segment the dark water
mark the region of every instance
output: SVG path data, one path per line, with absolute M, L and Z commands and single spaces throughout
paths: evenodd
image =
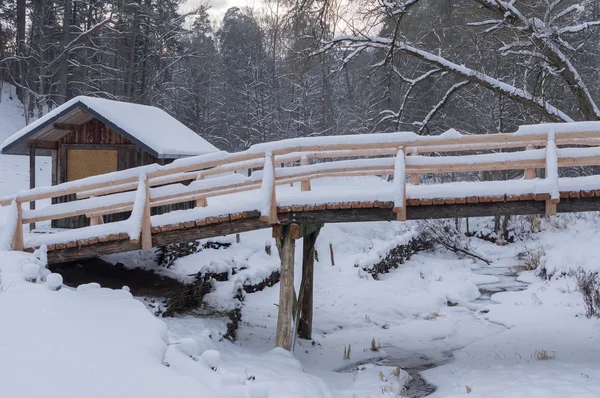
M 373 364 L 377 366 L 399 366 L 411 375 L 412 379 L 407 387 L 405 396 L 409 398 L 421 398 L 426 397 L 435 392 L 437 387 L 427 382 L 420 374 L 423 371 L 451 362 L 453 358 L 453 352 L 431 353 L 427 354 L 411 352 L 388 346 L 384 347 L 386 352 L 390 352 L 392 354 L 384 357 L 374 358 L 358 362 L 336 369 L 337 372 L 355 372 L 360 371 L 361 367 L 367 364 Z M 517 281 L 517 275 L 506 274 L 507 270 L 505 267 L 487 267 L 481 269 L 479 273 L 483 275 L 492 275 L 498 277 L 499 281 L 492 283 L 478 285 L 481 296 L 473 302 L 477 304 L 487 304 L 492 305 L 496 303 L 491 298 L 493 294 L 511 291 L 521 291 L 526 289 L 529 284 Z M 483 309 L 479 311 L 486 314 L 490 309 Z
M 360 361 L 335 370 L 338 372 L 345 373 L 351 373 L 358 372 L 364 365 L 371 364 L 378 366 L 394 367 L 399 366 L 405 371 L 411 375 L 412 379 L 406 387 L 406 392 L 404 396 L 410 398 L 419 398 L 426 397 L 436 391 L 437 387 L 429 383 L 420 375 L 421 372 L 441 365 L 452 361 L 452 353 L 448 352 L 436 353 L 430 356 L 425 354 L 401 350 L 394 347 L 387 346 L 382 348 L 387 352 L 391 352 L 391 355 Z

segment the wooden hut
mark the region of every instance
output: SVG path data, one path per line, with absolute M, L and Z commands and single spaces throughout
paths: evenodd
M 35 188 L 35 156 L 52 156 L 52 185 L 100 174 L 117 171 L 153 163 L 166 164 L 177 158 L 198 155 L 219 150 L 194 132 L 159 108 L 104 99 L 81 96 L 71 100 L 48 113 L 7 139 L 1 149 L 1 154 L 20 155 L 28 155 L 30 159 L 30 187 Z M 87 221 L 82 217 L 52 223 L 54 227 L 78 227 Z M 127 215 L 114 215 L 104 221 L 112 221 L 121 219 Z M 56 198 L 60 201 L 72 201 L 73 197 Z

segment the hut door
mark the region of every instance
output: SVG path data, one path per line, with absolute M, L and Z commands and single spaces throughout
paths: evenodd
M 66 173 L 67 181 L 71 181 L 91 176 L 117 171 L 118 163 L 118 151 L 115 149 L 81 149 L 67 148 L 66 157 Z

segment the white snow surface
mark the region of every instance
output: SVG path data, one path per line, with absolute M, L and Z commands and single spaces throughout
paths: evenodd
M 318 398 L 400 396 L 410 377 L 404 369 L 396 376 L 396 364 L 409 369 L 427 362 L 441 365 L 421 374 L 438 389 L 430 397 L 531 398 L 600 397 L 600 320 L 584 318 L 583 300 L 571 272 L 579 268 L 599 272 L 598 213 L 560 215 L 541 223 L 545 232 L 535 233 L 505 247 L 471 238 L 472 249 L 492 262 L 490 266 L 443 251 L 422 252 L 376 280 L 361 269 L 377 263 L 391 249 L 417 235 L 414 223 L 382 223 L 328 224 L 321 230 L 316 248 L 320 259 L 315 263 L 314 328 L 312 341 L 298 340 L 294 355 L 273 347 L 279 290 L 278 285 L 245 296 L 236 344 L 220 340 L 226 326 L 222 319 L 191 316 L 157 318 L 125 288 L 111 291 L 95 283 L 55 290 L 62 278 L 46 269 L 44 248 L 33 254 L 0 251 L 0 389 L 2 396 L 20 398 L 121 397 Z M 230 310 L 239 304 L 231 298 L 241 285 L 259 282 L 278 269 L 279 260 L 270 229 L 242 233 L 238 244 L 234 235 L 213 240 L 232 243 L 230 249 L 208 249 L 177 260 L 171 270 L 162 269 L 143 258 L 144 252 L 112 257 L 117 261 L 125 259 L 188 282 L 194 272 L 230 272 L 229 281 L 215 283 L 215 290 L 206 296 L 207 304 Z M 381 178 L 313 180 L 313 194 L 325 200 L 347 197 L 393 199 L 392 185 Z M 261 196 L 239 194 L 207 199 L 210 207 L 173 213 L 172 218 L 153 216 L 154 226 L 194 216 L 203 217 L 227 210 L 261 208 Z M 552 279 L 543 281 L 531 272 L 520 273 L 519 280 L 529 283 L 526 290 L 494 293 L 489 300 L 480 300 L 479 286 L 492 291 L 518 283 L 504 274 L 520 262 L 519 255 L 532 249 L 544 252 L 541 262 Z M 0 156 L 0 195 L 11 195 L 27 187 L 27 157 Z M 8 98 L 5 84 L 0 109 L 0 141 L 15 124 L 22 128 L 22 109 Z M 558 180 L 561 191 L 600 187 L 600 176 Z M 282 205 L 309 202 L 297 185 L 276 188 Z M 518 181 L 495 189 L 523 193 L 542 187 L 542 180 Z M 344 374 L 332 370 L 383 356 L 392 360 L 382 365 L 366 364 Z M 38 183 L 49 185 L 49 164 L 38 158 Z M 470 219 L 472 230 L 490 231 L 493 219 Z M 407 197 L 426 197 L 433 188 L 407 186 Z M 295 285 L 299 290 L 302 244 L 296 244 Z M 125 222 L 98 226 L 84 231 L 106 231 L 107 225 L 122 233 L 131 227 Z M 472 183 L 452 183 L 445 192 L 469 192 Z M 27 241 L 41 244 L 52 235 L 30 234 Z M 533 359 L 538 351 L 545 350 L 555 359 L 540 361 Z M 68 231 L 56 236 L 82 238 L 82 231 Z M 352 345 L 351 361 L 342 359 L 343 349 Z M 0 212 L 0 230 L 7 228 L 3 220 L 10 207 Z M 334 247 L 335 267 L 329 258 L 329 242 Z M 370 351 L 371 339 L 381 346 L 378 352 Z M 26 282 L 26 276 L 38 276 L 36 283 Z M 273 246 L 271 256 L 265 252 L 265 244 Z M 525 217 L 515 220 L 528 225 Z
M 79 106 L 85 111 L 91 110 L 130 135 L 136 141 L 144 144 L 153 150 L 162 158 L 198 155 L 218 151 L 218 149 L 161 109 L 155 107 L 86 96 L 78 96 L 49 112 L 40 118 L 15 133 L 4 142 L 2 148 L 6 147 L 12 143 L 26 136 L 34 129 L 60 116 L 64 111 L 73 106 Z

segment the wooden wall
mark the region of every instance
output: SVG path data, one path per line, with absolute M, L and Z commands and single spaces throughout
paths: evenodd
M 171 160 L 158 159 L 134 144 L 125 137 L 116 132 L 97 119 L 93 119 L 82 126 L 80 130 L 68 133 L 58 141 L 56 160 L 53 164 L 53 183 L 67 182 L 67 171 L 66 156 L 68 148 L 89 149 L 112 149 L 118 151 L 117 163 L 118 171 L 154 163 L 166 164 Z M 57 228 L 76 228 L 88 225 L 89 223 L 85 216 L 52 221 L 52 227 Z M 193 202 L 178 205 L 153 209 L 153 214 L 160 214 L 175 209 L 185 209 L 193 207 Z M 103 217 L 105 222 L 120 221 L 129 217 L 129 213 L 121 213 Z M 53 203 L 61 203 L 75 200 L 74 194 L 54 199 Z

